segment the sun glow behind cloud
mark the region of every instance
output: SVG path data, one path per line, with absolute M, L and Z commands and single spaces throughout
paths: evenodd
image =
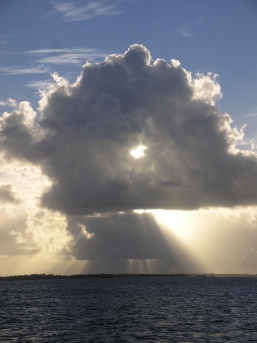
M 131 150 L 130 153 L 135 159 L 138 159 L 144 157 L 145 155 L 144 151 L 148 148 L 147 147 L 143 145 L 140 145 L 136 148 Z
M 257 253 L 256 234 L 257 218 L 256 213 L 256 208 L 252 207 L 240 208 L 231 209 L 221 208 L 193 211 L 176 211 L 154 210 L 151 212 L 162 231 L 170 231 L 186 249 L 198 263 L 202 272 L 227 273 L 242 273 L 246 272 L 251 273 L 256 273 L 256 259 Z M 167 233 L 165 238 L 169 239 Z
M 160 226 L 164 226 L 168 228 L 180 239 L 184 241 L 186 241 L 192 237 L 189 237 L 190 233 L 189 227 L 189 221 L 184 211 L 178 211 L 158 210 L 153 210 L 152 213 L 157 222 Z
M 201 259 L 198 253 L 199 249 L 201 248 L 195 236 L 195 227 L 194 223 L 197 215 L 196 211 L 193 212 L 185 211 L 163 210 L 159 209 L 151 211 L 151 212 L 156 222 L 162 233 L 169 242 L 170 240 L 170 244 L 176 242 L 187 252 L 196 268 L 195 270 L 191 269 L 191 272 L 197 271 L 198 272 L 203 272 L 204 270 L 208 270 L 208 267 L 203 259 Z M 190 268 L 186 271 L 190 273 Z

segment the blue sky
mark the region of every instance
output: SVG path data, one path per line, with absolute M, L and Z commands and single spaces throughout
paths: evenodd
M 257 83 L 257 7 L 254 1 L 227 0 L 203 1 L 144 0 L 118 1 L 73 1 L 67 2 L 31 0 L 14 1 L 1 1 L 0 7 L 1 39 L 1 101 L 5 102 L 7 98 L 14 98 L 18 101 L 27 100 L 36 105 L 38 98 L 36 91 L 41 81 L 50 81 L 50 72 L 58 71 L 59 74 L 71 80 L 75 80 L 85 62 L 90 59 L 101 62 L 108 53 L 123 53 L 132 43 L 144 44 L 150 51 L 153 59 L 162 58 L 168 61 L 172 58 L 179 60 L 184 68 L 194 73 L 212 72 L 220 75 L 218 79 L 222 89 L 223 97 L 220 102 L 221 110 L 232 115 L 237 125 L 249 124 L 245 131 L 251 138 L 255 136 L 257 105 L 256 99 Z M 56 60 L 59 48 L 64 53 L 63 60 Z M 71 61 L 65 58 L 73 54 Z
M 255 0 L 115 0 L 96 1 L 67 0 L 0 0 L 0 217 L 0 275 L 44 272 L 71 274 L 84 272 L 180 272 L 257 273 L 257 234 L 257 159 L 257 5 Z

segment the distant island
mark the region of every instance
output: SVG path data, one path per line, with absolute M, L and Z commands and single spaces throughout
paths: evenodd
M 0 281 L 8 281 L 31 280 L 42 280 L 65 279 L 81 279 L 104 278 L 138 278 L 151 277 L 155 278 L 164 277 L 169 278 L 186 277 L 184 278 L 203 277 L 205 278 L 210 277 L 227 277 L 225 278 L 234 277 L 238 277 L 257 278 L 257 274 L 217 274 L 213 273 L 209 274 L 188 274 L 184 273 L 170 274 L 131 274 L 127 273 L 111 274 L 106 273 L 94 274 L 84 274 L 62 275 L 48 274 L 42 273 L 44 274 L 32 274 L 18 275 L 0 276 Z

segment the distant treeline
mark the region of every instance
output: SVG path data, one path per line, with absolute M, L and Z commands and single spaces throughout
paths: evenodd
M 5 276 L 0 277 L 0 281 L 4 281 L 5 280 L 9 281 L 16 280 L 31 280 L 52 279 L 82 279 L 87 278 L 85 279 L 92 278 L 107 278 L 128 277 L 172 277 L 170 276 L 177 277 L 187 277 L 192 275 L 186 274 L 127 274 L 129 273 L 113 274 L 104 273 L 96 274 L 82 274 L 64 275 L 60 275 L 48 274 L 42 273 L 44 274 L 15 275 Z
M 147 277 L 257 277 L 257 274 L 186 274 L 182 273 L 174 274 L 128 274 L 130 273 L 112 274 L 103 273 L 97 274 L 83 274 L 65 275 L 61 275 L 47 274 L 43 273 L 43 274 L 16 275 L 4 276 L 0 276 L 0 281 L 4 281 L 27 280 L 37 280 L 60 279 L 79 279 L 102 278 L 113 278 L 130 277 L 128 278 L 134 277 L 138 278 Z

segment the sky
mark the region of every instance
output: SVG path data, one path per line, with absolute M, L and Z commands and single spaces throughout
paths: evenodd
M 257 6 L 255 1 L 247 0 L 179 0 L 111 0 L 107 1 L 1 0 L 0 8 L 0 275 L 43 273 L 65 274 L 94 273 L 257 273 L 257 40 Z

